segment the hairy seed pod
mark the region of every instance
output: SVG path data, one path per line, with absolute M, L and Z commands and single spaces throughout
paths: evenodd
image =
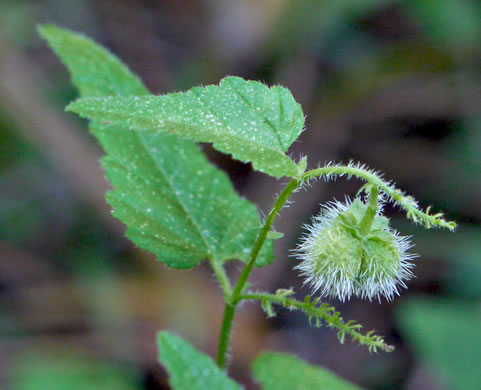
M 368 205 L 363 203 L 359 198 L 352 202 L 341 203 L 337 202 L 330 202 L 307 228 L 308 232 L 303 238 L 294 255 L 301 261 L 295 268 L 301 271 L 302 276 L 306 277 L 305 283 L 322 296 L 336 297 L 344 301 L 354 295 L 371 300 L 383 296 L 390 300 L 397 294 L 399 286 L 406 287 L 404 281 L 412 277 L 411 269 L 414 265 L 411 261 L 416 255 L 406 253 L 412 246 L 407 237 L 403 237 L 389 227 L 389 220 L 381 215 L 382 204 L 378 203 L 376 213 L 366 225 L 364 217 L 367 213 Z

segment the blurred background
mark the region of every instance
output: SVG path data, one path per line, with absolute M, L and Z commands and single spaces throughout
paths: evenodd
M 64 67 L 35 32 L 36 24 L 50 22 L 87 34 L 116 54 L 157 94 L 188 89 L 194 85 L 216 83 L 227 74 L 287 86 L 304 108 L 307 129 L 289 151 L 295 159 L 307 154 L 310 169 L 323 162 L 359 160 L 382 172 L 426 206 L 432 205 L 460 224 L 455 235 L 439 230 L 427 231 L 409 224 L 395 207 L 385 209 L 403 235 L 412 235 L 417 254 L 415 277 L 395 302 L 332 302 L 346 320 L 353 319 L 385 336 L 396 348 L 395 352 L 373 354 L 349 341 L 340 346 L 333 330 L 310 328 L 304 315 L 279 310 L 276 318 L 267 321 L 256 303 L 247 303 L 237 314 L 233 340 L 231 374 L 249 389 L 257 389 L 249 374 L 249 364 L 264 348 L 291 353 L 322 366 L 367 389 L 440 390 L 481 388 L 481 44 L 481 4 L 474 0 L 243 0 L 168 1 L 86 0 L 0 0 L 0 387 L 8 389 L 168 389 L 167 376 L 156 360 L 155 333 L 161 329 L 170 329 L 213 357 L 223 309 L 220 291 L 207 265 L 184 272 L 170 270 L 123 238 L 123 226 L 111 217 L 103 195 L 108 188 L 98 161 L 102 153 L 82 120 L 62 110 L 77 94 Z M 355 195 L 361 183 L 355 180 L 317 183 L 309 192 L 296 193 L 292 207 L 284 209 L 275 227 L 286 235 L 276 242 L 276 263 L 253 273 L 253 287 L 271 290 L 293 286 L 300 298 L 309 293 L 292 269 L 297 261 L 287 256 L 302 232 L 302 228 L 327 200 Z M 266 213 L 286 180 L 276 181 L 203 145 L 210 160 L 229 174 L 237 190 Z M 227 270 L 235 278 L 240 265 L 233 261 Z

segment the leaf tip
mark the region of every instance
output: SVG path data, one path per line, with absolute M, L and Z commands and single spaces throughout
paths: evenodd
M 177 337 L 167 331 L 159 331 L 157 334 L 157 345 L 159 353 L 165 348 L 169 341 L 176 338 Z
M 48 32 L 57 27 L 57 26 L 51 23 L 47 23 L 43 24 L 38 24 L 36 27 L 37 32 L 43 37 L 48 34 Z
M 65 30 L 53 23 L 46 23 L 42 24 L 38 24 L 36 27 L 37 32 L 40 36 L 41 37 L 48 42 L 49 42 L 56 37 L 55 36 L 65 31 Z
M 80 98 L 70 103 L 65 107 L 65 111 L 67 112 L 71 112 L 75 113 L 80 114 L 84 112 L 82 103 L 87 100 L 89 100 L 89 98 Z

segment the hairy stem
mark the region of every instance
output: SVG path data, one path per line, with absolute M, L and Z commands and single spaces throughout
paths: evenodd
M 257 238 L 249 257 L 248 262 L 242 271 L 238 281 L 235 286 L 232 297 L 233 302 L 240 295 L 248 278 L 263 245 L 271 228 L 273 223 L 279 212 L 293 192 L 301 185 L 302 181 L 297 179 L 292 179 L 279 196 L 276 201 L 273 207 L 264 223 L 264 225 Z
M 314 320 L 322 319 L 331 327 L 338 329 L 338 336 L 342 342 L 345 334 L 349 335 L 360 344 L 368 346 L 370 350 L 375 351 L 379 349 L 390 352 L 395 348 L 385 343 L 383 339 L 379 336 L 374 335 L 370 332 L 364 335 L 358 331 L 362 326 L 352 321 L 345 322 L 334 307 L 324 304 L 319 305 L 316 300 L 312 302 L 308 300 L 304 302 L 285 296 L 260 292 L 258 293 L 252 293 L 244 294 L 238 297 L 238 302 L 245 300 L 258 300 L 262 302 L 268 302 L 278 304 L 291 310 L 296 309 L 302 311 Z M 339 334 L 343 335 L 339 337 Z
M 393 186 L 392 184 L 385 181 L 376 173 L 362 167 L 350 165 L 336 165 L 326 166 L 311 170 L 305 173 L 301 176 L 301 180 L 308 180 L 322 176 L 330 177 L 331 176 L 354 176 L 364 180 L 383 191 L 397 204 L 406 211 L 407 217 L 416 223 L 422 223 L 426 228 L 437 227 L 446 228 L 450 230 L 454 230 L 457 224 L 451 221 L 446 221 L 441 213 L 435 214 L 429 214 L 429 207 L 425 213 L 420 209 L 415 200 L 411 197 L 406 195 L 401 191 Z
M 218 280 L 221 287 L 226 298 L 230 297 L 232 293 L 232 287 L 229 279 L 225 271 L 224 267 L 222 263 L 215 259 L 210 259 L 210 263 Z
M 370 231 L 372 223 L 376 215 L 378 207 L 378 197 L 379 191 L 377 187 L 373 186 L 371 189 L 370 195 L 369 204 L 360 223 L 360 227 L 361 233 L 366 234 Z
M 236 304 L 226 303 L 224 310 L 224 315 L 219 339 L 217 357 L 217 365 L 221 368 L 225 368 L 227 363 L 227 356 L 228 348 L 232 326 L 234 316 L 236 308 Z
M 229 300 L 227 300 L 224 312 L 224 316 L 220 334 L 217 355 L 217 363 L 220 368 L 225 368 L 227 361 L 227 357 L 228 347 L 235 311 L 238 303 L 238 299 L 242 292 L 255 263 L 274 221 L 280 210 L 284 205 L 292 193 L 302 184 L 302 180 L 296 178 L 291 180 L 276 200 L 273 207 L 265 221 L 263 227 L 259 233 L 249 256 L 248 262 L 244 267 L 231 295 Z

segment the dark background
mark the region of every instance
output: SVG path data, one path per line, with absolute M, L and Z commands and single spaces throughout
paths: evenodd
M 171 271 L 123 238 L 123 226 L 112 218 L 103 196 L 108 187 L 98 163 L 101 152 L 82 121 L 62 108 L 77 96 L 65 68 L 35 33 L 36 24 L 50 22 L 87 34 L 111 50 L 139 74 L 154 94 L 188 89 L 194 85 L 216 83 L 227 74 L 287 86 L 304 108 L 307 129 L 289 151 L 295 159 L 307 154 L 310 168 L 328 161 L 359 160 L 381 171 L 425 206 L 432 205 L 460 224 L 455 234 L 410 225 L 396 207 L 385 209 L 402 235 L 412 235 L 417 254 L 415 277 L 395 302 L 332 301 L 346 319 L 354 319 L 385 336 L 397 349 L 392 353 L 373 354 L 351 342 L 340 345 L 333 330 L 310 328 L 304 316 L 280 309 L 276 318 L 267 321 L 256 303 L 245 304 L 237 314 L 233 337 L 231 375 L 250 389 L 256 388 L 249 375 L 249 363 L 264 349 L 289 352 L 326 368 L 367 389 L 480 389 L 481 331 L 481 184 L 481 45 L 481 4 L 473 0 L 344 0 L 340 1 L 236 0 L 177 1 L 75 0 L 22 1 L 0 1 L 0 388 L 18 389 L 167 389 L 167 376 L 156 360 L 155 332 L 163 328 L 174 331 L 205 352 L 214 356 L 222 312 L 222 298 L 210 270 L 204 265 L 189 271 Z M 328 200 L 354 196 L 361 182 L 340 180 L 334 183 L 318 183 L 308 192 L 296 193 L 293 206 L 284 210 L 275 227 L 286 235 L 276 243 L 276 264 L 253 273 L 254 287 L 270 290 L 294 286 L 300 298 L 309 293 L 292 269 L 297 261 L 288 255 L 309 219 Z M 274 180 L 203 145 L 211 161 L 228 172 L 237 190 L 266 213 L 286 180 Z M 240 267 L 235 261 L 228 269 L 234 278 Z

